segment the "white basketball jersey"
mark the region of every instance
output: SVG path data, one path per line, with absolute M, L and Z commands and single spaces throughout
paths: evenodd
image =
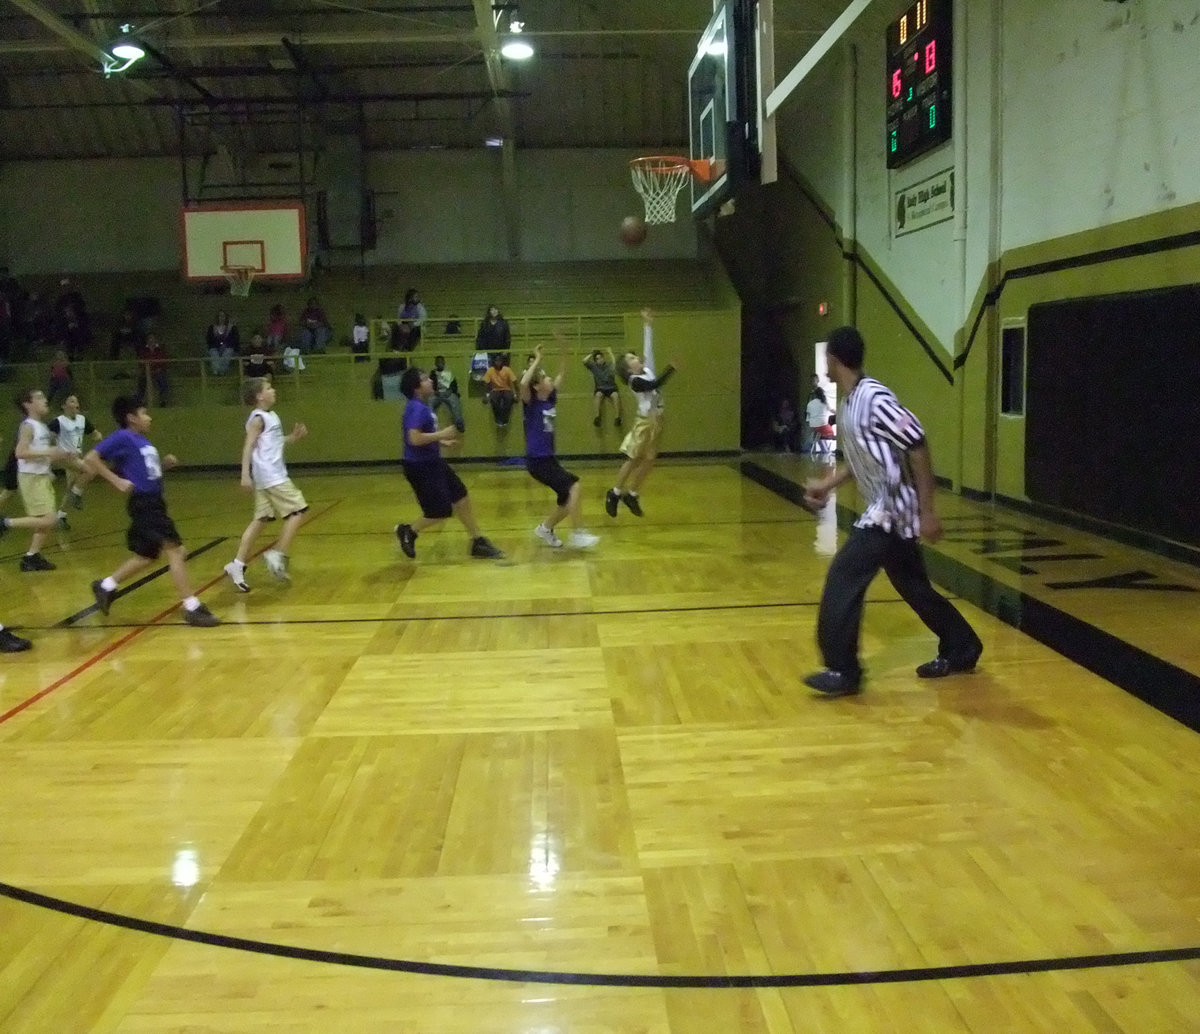
M 257 417 L 263 420 L 263 430 L 256 440 L 251 456 L 251 466 L 252 478 L 256 488 L 262 489 L 271 488 L 289 479 L 283 455 L 284 449 L 284 437 L 281 418 L 275 412 L 255 408 L 247 420 L 247 427 Z
M 28 425 L 32 428 L 31 446 L 39 450 L 47 450 L 53 447 L 53 437 L 47 426 L 40 421 L 26 417 L 21 426 Z M 51 461 L 47 458 L 39 458 L 33 459 L 26 459 L 18 458 L 18 472 L 28 474 L 49 474 L 51 470 Z
M 82 414 L 77 414 L 73 419 L 63 414 L 57 418 L 57 425 L 59 429 L 58 438 L 59 445 L 77 452 L 81 452 L 87 422 L 87 418 Z

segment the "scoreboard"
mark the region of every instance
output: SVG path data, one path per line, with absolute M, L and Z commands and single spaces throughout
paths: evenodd
M 887 168 L 896 168 L 949 139 L 951 135 L 951 63 L 952 31 L 951 0 L 918 0 L 887 29 L 886 140 Z

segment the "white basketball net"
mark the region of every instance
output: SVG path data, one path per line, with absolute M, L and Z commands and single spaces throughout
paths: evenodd
M 224 271 L 230 286 L 230 295 L 234 297 L 248 297 L 253 279 L 255 270 L 251 267 L 226 267 Z
M 675 222 L 677 194 L 692 176 L 689 166 L 671 158 L 646 158 L 631 163 L 631 174 L 634 186 L 643 199 L 645 207 L 645 224 L 658 225 Z

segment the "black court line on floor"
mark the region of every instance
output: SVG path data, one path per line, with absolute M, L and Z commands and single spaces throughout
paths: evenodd
M 126 586 L 117 590 L 114 597 L 114 601 L 123 597 L 169 572 L 169 566 L 164 566 L 130 583 Z M 98 611 L 98 606 L 93 603 L 50 627 L 58 629 L 67 628 L 76 622 Z M 190 560 L 205 553 L 226 541 L 227 537 L 222 537 L 210 541 L 195 549 L 187 552 L 185 560 Z
M 326 964 L 443 977 L 559 985 L 715 989 L 791 988 L 899 983 L 1140 965 L 1200 959 L 1200 946 L 987 963 L 825 973 L 668 976 L 649 974 L 616 974 L 531 970 L 433 963 L 314 949 L 188 929 L 172 924 L 144 920 L 0 883 L 0 895 L 21 903 L 113 927 L 225 949 Z
M 1114 635 L 994 579 L 928 547 L 923 551 L 931 580 L 1026 635 L 1192 729 L 1200 733 L 1200 677 L 1124 641 Z M 742 461 L 741 470 L 750 479 L 800 505 L 804 487 L 748 461 Z M 845 526 L 852 518 L 850 511 L 839 508 L 838 521 Z
M 898 983 L 1103 968 L 1200 960 L 1200 946 L 958 965 L 828 973 L 667 976 L 648 974 L 614 974 L 529 970 L 442 964 L 313 949 L 212 933 L 133 917 L 0 883 L 0 896 L 35 907 L 123 929 L 230 950 L 344 966 L 432 976 L 558 985 L 715 989 L 793 988 Z M 931 553 L 930 560 L 942 561 L 933 577 L 976 587 L 989 584 L 1006 591 L 996 597 L 1005 601 L 1002 611 L 1019 595 L 961 564 Z M 757 481 L 756 473 L 774 480 L 779 476 L 743 464 L 743 473 Z M 995 614 L 1020 629 L 1021 613 Z M 801 489 L 780 477 L 785 498 Z M 776 604 L 754 604 L 750 607 L 780 606 Z M 213 548 L 221 539 L 201 548 Z M 695 609 L 729 609 L 715 606 Z
M 599 617 L 757 610 L 762 609 L 800 609 L 817 607 L 820 601 L 813 600 L 659 607 L 580 610 L 511 612 L 335 618 L 271 618 L 224 621 L 228 627 L 260 626 L 281 627 L 319 625 L 400 624 L 439 621 L 503 620 L 558 617 Z M 161 627 L 152 622 L 109 622 L 104 628 L 128 628 Z M 53 626 L 5 626 L 31 631 L 47 631 L 68 627 L 61 622 Z M 894 605 L 904 603 L 898 598 L 870 600 L 872 606 Z M 952 600 L 959 598 L 952 593 L 946 597 Z

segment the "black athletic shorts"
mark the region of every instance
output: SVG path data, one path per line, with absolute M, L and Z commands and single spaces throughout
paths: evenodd
M 160 494 L 132 493 L 126 507 L 131 520 L 126 539 L 128 549 L 137 555 L 152 560 L 158 558 L 164 546 L 174 546 L 181 545 L 182 540 L 166 509 L 165 499 Z
M 610 387 L 606 386 L 595 386 L 594 393 L 602 394 L 605 398 L 610 397 L 617 393 L 617 389 L 615 386 Z
M 556 492 L 558 506 L 566 506 L 572 486 L 580 479 L 562 467 L 556 457 L 540 457 L 538 458 L 527 458 L 526 467 L 529 473 L 533 478 Z
M 9 456 L 4 469 L 4 488 L 11 492 L 16 492 L 19 488 L 18 477 L 17 458 L 14 450 Z
M 452 506 L 467 496 L 467 489 L 459 477 L 445 460 L 440 457 L 436 460 L 415 462 L 406 461 L 402 464 L 405 476 L 412 487 L 424 517 L 431 519 L 443 519 L 452 515 Z

